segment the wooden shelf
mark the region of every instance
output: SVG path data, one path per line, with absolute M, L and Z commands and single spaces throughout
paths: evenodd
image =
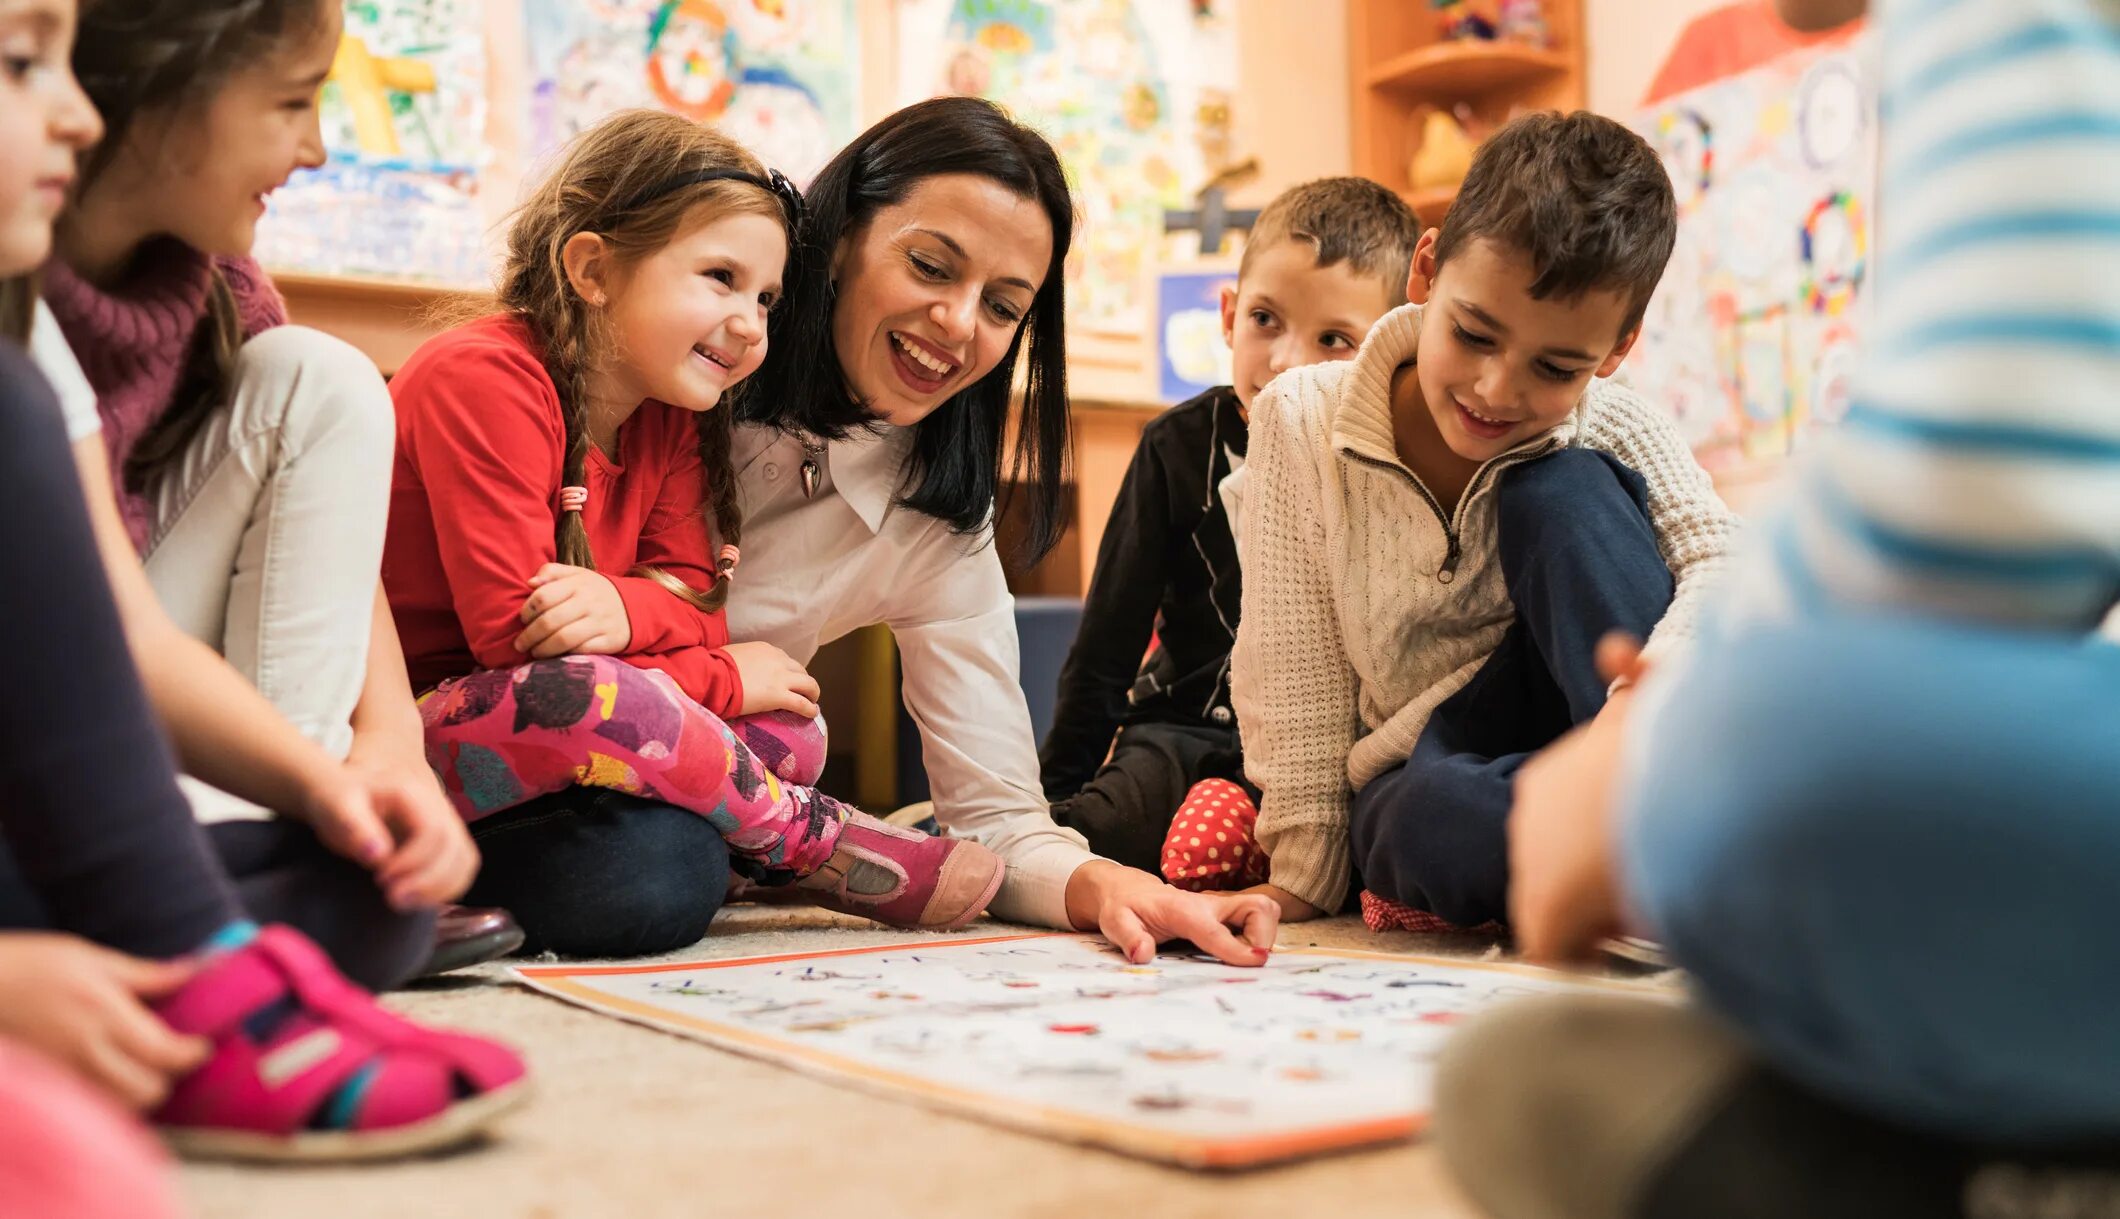
M 392 375 L 421 343 L 467 313 L 474 313 L 491 306 L 491 291 L 469 287 L 372 277 L 326 275 L 276 271 L 271 278 L 286 300 L 290 321 L 320 329 L 349 341 L 369 356 L 386 376 Z
M 1440 103 L 1453 102 L 1567 74 L 1574 67 L 1572 58 L 1558 51 L 1544 50 L 1509 42 L 1469 40 L 1440 43 L 1416 48 L 1381 62 L 1367 72 L 1365 83 L 1371 88 Z

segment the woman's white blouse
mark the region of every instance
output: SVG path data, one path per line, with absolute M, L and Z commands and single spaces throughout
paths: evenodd
M 727 606 L 732 640 L 771 642 L 806 666 L 821 645 L 877 622 L 890 628 L 900 652 L 904 701 L 918 727 L 938 821 L 953 835 L 975 839 L 1004 857 L 1009 873 L 991 909 L 1001 919 L 1066 928 L 1065 885 L 1076 868 L 1094 857 L 1081 836 L 1052 822 L 1042 793 L 1034 734 L 1019 679 L 1019 652 L 1013 605 L 999 558 L 987 535 L 959 536 L 943 522 L 894 504 L 912 433 L 895 427 L 826 445 L 814 499 L 802 494 L 802 443 L 770 429 L 747 426 L 738 428 L 733 451 L 745 515 L 742 568 Z

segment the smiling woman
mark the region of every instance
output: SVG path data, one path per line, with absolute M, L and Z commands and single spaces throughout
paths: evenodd
M 804 665 L 822 644 L 869 624 L 888 624 L 900 649 L 904 698 L 920 728 L 937 817 L 950 837 L 983 842 L 1009 867 L 992 909 L 1004 919 L 1101 931 L 1137 960 L 1160 939 L 1186 937 L 1232 963 L 1259 964 L 1273 938 L 1278 909 L 1261 895 L 1194 895 L 1091 854 L 1080 835 L 1054 824 L 1042 795 L 1033 730 L 1020 686 L 1014 612 L 990 531 L 1005 473 L 1027 498 L 1026 558 L 1049 549 L 1061 529 L 1068 431 L 1061 275 L 1075 219 L 1061 164 L 1045 139 L 984 100 L 957 97 L 925 101 L 884 119 L 839 153 L 813 183 L 789 301 L 762 371 L 741 394 L 736 459 L 746 512 L 747 547 L 763 557 L 729 599 L 731 637 L 771 643 Z M 1012 456 L 1005 450 L 1019 359 L 1024 365 Z

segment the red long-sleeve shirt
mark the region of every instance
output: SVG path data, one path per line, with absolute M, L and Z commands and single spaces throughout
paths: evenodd
M 383 569 L 384 584 L 417 691 L 475 670 L 513 667 L 530 659 L 513 647 L 531 576 L 557 556 L 554 533 L 564 458 L 564 429 L 559 398 L 523 322 L 501 315 L 454 328 L 426 343 L 406 362 L 390 385 L 397 412 L 397 443 Z M 713 577 L 705 479 L 688 413 L 652 400 L 641 405 L 620 431 L 615 456 L 592 449 L 584 476 L 589 498 L 583 519 L 597 568 L 611 579 L 623 601 L 632 631 L 624 660 L 664 671 L 709 711 L 733 719 L 744 695 L 735 665 L 723 649 L 729 640 L 723 613 L 701 611 L 649 579 L 622 574 L 644 564 L 663 569 L 693 588 L 710 588 Z

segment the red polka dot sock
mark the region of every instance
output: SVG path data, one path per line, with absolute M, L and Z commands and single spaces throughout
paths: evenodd
M 1241 786 L 1224 779 L 1209 779 L 1193 784 L 1172 823 L 1163 848 L 1161 867 L 1164 877 L 1178 887 L 1194 891 L 1241 889 L 1267 880 L 1268 862 L 1255 837 L 1257 807 Z
M 1374 932 L 1400 930 L 1424 933 L 1501 933 L 1504 929 L 1500 923 L 1492 921 L 1470 928 L 1455 925 L 1430 912 L 1383 898 L 1365 889 L 1359 896 L 1363 919 L 1368 928 Z

